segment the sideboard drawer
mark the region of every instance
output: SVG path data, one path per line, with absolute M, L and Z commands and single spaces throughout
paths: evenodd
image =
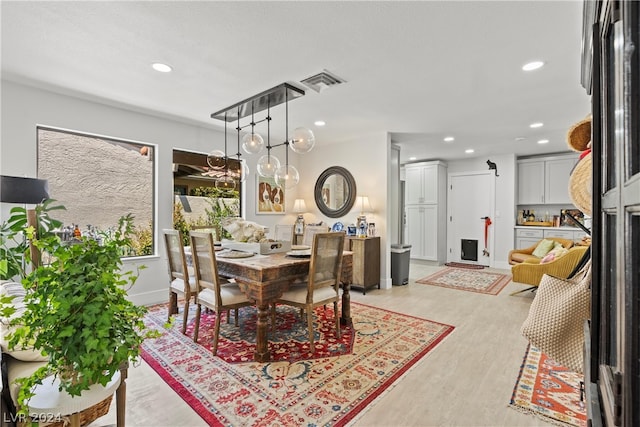
M 516 233 L 516 237 L 523 238 L 521 237 L 532 238 L 537 238 L 542 239 L 543 237 L 543 230 L 537 229 L 539 230 L 518 229 L 517 229 Z

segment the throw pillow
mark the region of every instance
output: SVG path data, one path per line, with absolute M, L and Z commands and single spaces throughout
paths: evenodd
M 48 361 L 48 357 L 44 356 L 41 352 L 28 347 L 9 349 L 7 336 L 12 333 L 18 326 L 10 325 L 11 321 L 22 316 L 25 310 L 24 299 L 26 292 L 24 288 L 21 284 L 12 282 L 5 282 L 0 285 L 0 295 L 8 295 L 14 297 L 12 303 L 16 310 L 11 316 L 0 318 L 0 347 L 2 352 L 7 354 L 18 360 L 30 362 L 35 361 Z
M 532 255 L 537 257 L 538 258 L 542 258 L 553 249 L 555 242 L 556 241 L 544 239 L 539 242 L 539 243 L 532 253 Z
M 559 247 L 556 247 L 550 251 L 547 255 L 544 256 L 540 262 L 540 264 L 544 264 L 555 260 L 558 259 L 564 255 L 568 253 L 568 249 L 565 248 L 560 245 Z

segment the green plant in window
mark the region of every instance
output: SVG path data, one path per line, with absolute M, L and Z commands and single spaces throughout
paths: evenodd
M 218 241 L 224 238 L 231 238 L 230 234 L 222 227 L 222 220 L 225 218 L 238 216 L 239 212 L 239 199 L 208 198 L 210 209 L 205 209 L 205 212 L 208 224 L 213 226 L 216 229 Z

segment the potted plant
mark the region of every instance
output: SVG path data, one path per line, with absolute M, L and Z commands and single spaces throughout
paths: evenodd
M 128 215 L 121 218 L 112 238 L 101 242 L 85 237 L 72 243 L 64 242 L 54 233 L 46 233 L 36 236 L 32 228 L 23 230 L 33 245 L 48 257 L 49 261 L 33 269 L 22 281 L 26 290 L 24 314 L 13 321 L 16 327 L 9 341 L 9 345 L 15 347 L 31 347 L 35 350 L 44 352 L 48 357 L 48 363 L 29 377 L 19 380 L 21 385 L 18 401 L 22 413 L 27 411 L 27 401 L 33 396 L 32 389 L 49 375 L 59 376 L 61 388 L 71 395 L 79 395 L 93 384 L 106 385 L 115 373 L 124 364 L 137 359 L 140 353 L 140 345 L 145 338 L 152 336 L 151 332 L 145 330 L 143 319 L 147 308 L 137 306 L 127 299 L 126 291 L 137 279 L 140 267 L 135 271 L 122 271 L 121 257 L 130 243 L 130 236 L 133 232 L 133 217 Z

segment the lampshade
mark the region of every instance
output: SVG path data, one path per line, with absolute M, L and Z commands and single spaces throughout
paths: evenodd
M 41 179 L 20 177 L 6 176 L 2 175 L 0 178 L 0 202 L 12 203 L 37 204 L 49 198 L 48 187 L 48 181 Z
M 361 214 L 368 213 L 372 213 L 373 209 L 369 201 L 368 196 L 357 196 L 356 206 L 360 208 L 360 210 Z
M 296 199 L 294 203 L 293 211 L 296 213 L 304 213 L 307 211 L 304 199 Z

